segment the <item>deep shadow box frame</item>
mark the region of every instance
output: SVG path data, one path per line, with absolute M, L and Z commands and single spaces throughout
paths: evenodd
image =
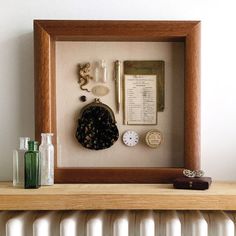
M 43 132 L 50 132 L 54 133 L 54 142 L 55 150 L 57 150 L 57 146 L 56 93 L 55 60 L 56 59 L 55 46 L 56 41 L 114 41 L 169 42 L 184 42 L 185 46 L 184 75 L 184 166 L 181 168 L 172 167 L 168 168 L 157 167 L 147 168 L 62 168 L 57 166 L 57 157 L 55 152 L 55 182 L 58 183 L 156 183 L 169 183 L 175 178 L 181 176 L 184 168 L 191 169 L 199 169 L 200 165 L 200 21 L 90 21 L 68 20 L 34 20 L 34 41 L 35 73 L 35 132 L 36 140 L 40 141 L 40 134 Z

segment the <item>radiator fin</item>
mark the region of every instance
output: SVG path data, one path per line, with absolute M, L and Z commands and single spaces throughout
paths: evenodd
M 208 212 L 207 215 L 208 220 L 209 224 L 209 236 L 234 236 L 234 231 L 235 226 L 233 221 L 232 220 L 229 216 L 229 215 L 222 211 L 216 211 L 212 212 Z
M 111 232 L 112 232 L 111 236 L 129 236 L 129 213 L 127 211 L 123 211 L 121 212 L 113 212 L 112 217 L 112 223 L 113 223 Z
M 183 216 L 181 223 L 182 221 L 182 236 L 186 235 L 191 236 L 208 236 L 208 224 L 202 212 L 198 211 L 186 211 L 185 213 L 184 211 L 182 218 Z

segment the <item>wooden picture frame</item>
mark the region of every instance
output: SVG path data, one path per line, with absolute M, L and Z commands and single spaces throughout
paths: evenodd
M 56 56 L 55 51 L 55 41 L 121 41 L 164 42 L 184 42 L 185 46 L 184 97 L 184 166 L 180 168 L 94 168 L 59 168 L 57 165 L 57 158 L 55 158 L 55 182 L 60 183 L 165 183 L 171 182 L 175 178 L 181 176 L 184 168 L 195 170 L 200 168 L 200 21 L 87 21 L 65 20 L 34 20 L 34 43 L 35 65 L 35 137 L 39 142 L 41 132 L 50 132 L 54 133 L 54 143 L 56 151 L 57 132 L 56 109 L 56 88 L 55 65 Z

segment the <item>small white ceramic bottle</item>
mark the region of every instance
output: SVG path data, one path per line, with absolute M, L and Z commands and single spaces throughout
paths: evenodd
M 23 187 L 24 185 L 24 155 L 25 153 L 28 149 L 28 141 L 31 139 L 28 137 L 20 137 L 19 140 L 20 140 L 20 144 L 19 148 L 13 151 L 13 186 L 16 187 Z
M 54 147 L 52 143 L 52 138 L 53 134 L 51 133 L 42 133 L 41 136 L 41 143 L 39 147 L 40 156 L 41 166 L 41 185 L 53 185 L 54 183 Z

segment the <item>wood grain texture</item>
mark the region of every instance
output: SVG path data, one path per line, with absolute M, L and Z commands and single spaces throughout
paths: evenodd
M 59 40 L 68 41 L 132 41 L 157 42 L 180 41 L 185 43 L 185 115 L 184 114 L 185 121 L 184 132 L 185 136 L 184 161 L 184 168 L 196 169 L 200 168 L 200 21 L 86 21 L 64 20 L 34 20 L 34 27 L 35 65 L 35 134 L 38 141 L 40 140 L 40 133 L 45 132 L 51 132 L 55 133 L 53 142 L 56 150 L 57 131 L 56 127 L 57 123 L 56 118 L 56 104 L 55 49 L 55 42 Z M 59 168 L 57 165 L 57 156 L 55 159 L 55 181 L 58 183 L 76 183 L 80 182 L 87 183 L 155 183 L 162 183 L 171 182 L 173 179 L 182 175 L 182 168 Z
M 184 104 L 185 102 L 184 111 L 185 133 L 184 137 L 185 141 L 185 162 L 186 168 L 193 170 L 200 169 L 200 24 L 197 24 L 192 28 L 191 33 L 187 35 L 185 43 L 186 47 L 185 54 L 185 97 Z
M 56 182 L 59 183 L 102 183 L 170 183 L 174 179 L 182 175 L 183 169 L 179 168 L 56 168 L 55 171 Z
M 56 114 L 55 109 L 56 106 L 55 101 L 55 63 L 54 59 L 55 51 L 55 42 L 51 40 L 51 36 L 39 25 L 35 23 L 34 32 L 34 53 L 35 83 L 35 124 L 36 124 L 35 128 L 36 140 L 38 141 L 42 140 L 40 134 L 43 132 L 55 132 L 54 126 L 55 114 Z
M 172 185 L 166 184 L 80 184 L 59 184 L 49 187 L 42 187 L 39 189 L 26 190 L 13 188 L 11 183 L 0 183 L 0 210 L 83 210 L 128 209 L 146 209 L 171 210 L 169 209 L 184 210 L 236 210 L 236 182 L 217 182 L 212 184 L 211 189 L 202 191 L 192 190 L 181 190 L 173 189 Z
M 83 20 L 79 21 L 73 20 L 36 20 L 37 24 L 39 24 L 51 35 L 57 40 L 68 41 L 74 40 L 79 41 L 183 41 L 187 35 L 195 25 L 199 23 L 198 21 L 101 21 L 97 21 Z
M 54 133 L 53 141 L 55 148 L 55 155 L 57 155 L 57 144 L 56 140 L 57 136 L 56 121 L 56 87 L 55 64 L 55 42 L 47 32 L 41 26 L 35 22 L 34 27 L 34 60 L 35 82 L 34 84 L 35 88 L 35 138 L 39 143 L 41 140 L 41 133 Z M 57 161 L 55 157 L 55 167 Z

